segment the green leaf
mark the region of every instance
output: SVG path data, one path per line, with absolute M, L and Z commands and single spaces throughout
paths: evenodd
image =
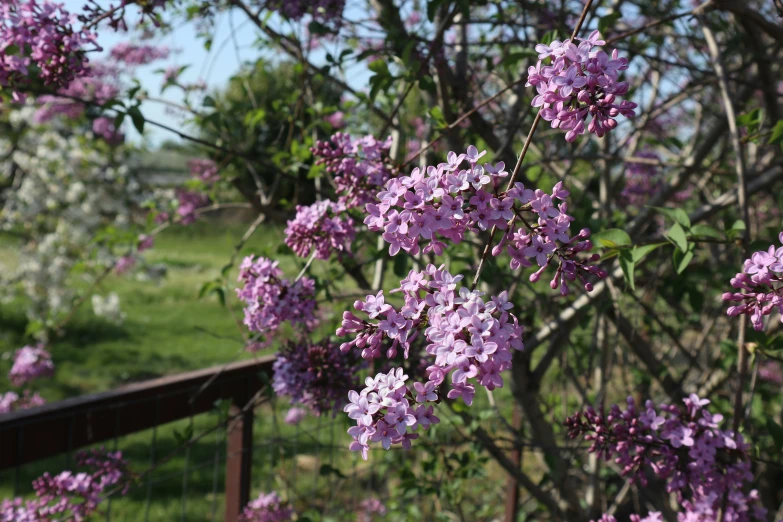
M 377 74 L 386 75 L 390 75 L 387 63 L 384 59 L 376 59 L 368 65 L 369 70 Z
M 192 423 L 187 426 L 183 432 L 179 432 L 178 430 L 174 430 L 174 436 L 176 441 L 178 445 L 184 445 L 190 441 L 193 438 L 194 428 Z
M 126 114 L 125 112 L 118 112 L 114 119 L 114 125 L 116 129 L 119 129 L 123 123 L 125 118 Z
M 438 7 L 442 4 L 444 0 L 429 0 L 427 7 L 427 17 L 430 22 L 434 21 L 435 17 Z
M 675 223 L 669 230 L 667 234 L 667 238 L 682 252 L 687 252 L 688 248 L 688 243 L 685 232 L 682 227 L 679 223 Z
M 631 255 L 634 262 L 637 263 L 649 253 L 661 246 L 668 244 L 664 242 L 660 242 L 652 244 L 645 245 L 635 246 L 632 251 Z
M 684 210 L 677 208 L 676 209 L 661 207 L 650 207 L 656 210 L 665 215 L 671 219 L 676 223 L 680 224 L 683 228 L 688 229 L 692 226 L 689 218 L 687 214 Z
M 226 306 L 225 290 L 222 284 L 219 280 L 211 281 L 204 283 L 201 288 L 198 295 L 200 299 L 208 295 L 212 294 L 216 294 L 222 306 Z
M 540 42 L 546 45 L 547 45 L 551 44 L 554 40 L 558 39 L 558 31 L 556 30 L 552 30 L 544 34 L 540 40 Z
M 779 120 L 775 125 L 775 127 L 773 128 L 771 136 L 768 142 L 770 144 L 778 143 L 779 142 L 783 143 L 783 120 Z
M 737 117 L 736 120 L 739 125 L 748 129 L 748 134 L 755 134 L 758 130 L 761 124 L 763 117 L 763 113 L 758 107 L 747 113 L 742 114 Z
M 697 224 L 690 229 L 691 235 L 697 237 L 706 237 L 720 239 L 724 236 L 716 229 L 707 225 L 703 224 Z
M 340 478 L 346 478 L 346 476 L 338 469 L 328 464 L 324 464 L 320 466 L 319 475 L 322 476 L 334 475 Z
M 427 92 L 432 94 L 436 93 L 436 86 L 433 79 L 429 76 L 423 76 L 419 78 L 419 87 L 423 90 Z
M 624 250 L 619 252 L 619 262 L 627 283 L 633 292 L 635 290 L 634 272 L 635 264 L 631 251 L 627 250 Z
M 783 450 L 783 428 L 775 420 L 768 416 L 766 424 L 767 429 L 772 437 L 774 443 L 779 452 Z
M 614 26 L 616 22 L 620 19 L 622 15 L 618 10 L 600 18 L 598 25 L 598 29 L 601 33 L 605 33 L 607 29 Z
M 29 322 L 26 327 L 25 332 L 25 336 L 33 336 L 38 333 L 43 331 L 45 329 L 45 325 L 43 321 L 39 320 L 35 320 Z
M 139 133 L 143 134 L 144 129 L 145 119 L 137 105 L 128 109 L 127 113 L 131 118 L 134 126 Z
M 743 220 L 736 220 L 730 229 L 726 233 L 727 237 L 731 239 L 735 239 L 742 236 L 744 231 L 746 230 L 746 226 Z
M 394 261 L 393 270 L 395 275 L 401 278 L 405 277 L 408 272 L 408 256 L 403 252 L 399 252 L 395 257 Z
M 331 32 L 329 28 L 323 24 L 317 21 L 311 21 L 308 26 L 308 29 L 311 34 L 317 35 L 321 35 L 328 34 Z
M 673 263 L 677 274 L 681 274 L 687 267 L 695 255 L 692 248 L 684 252 L 676 249 L 673 253 Z
M 614 248 L 620 246 L 631 246 L 631 238 L 624 230 L 618 229 L 607 229 L 592 235 L 591 240 L 592 238 L 593 243 L 597 243 L 607 248 Z

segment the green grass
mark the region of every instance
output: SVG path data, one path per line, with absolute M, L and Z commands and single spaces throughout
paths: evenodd
M 199 299 L 198 294 L 203 282 L 217 278 L 245 230 L 243 226 L 198 222 L 187 228 L 174 228 L 165 232 L 145 257 L 146 263 L 165 263 L 168 275 L 158 281 L 140 281 L 131 276 L 109 276 L 94 293 L 118 293 L 126 320 L 119 326 L 94 316 L 89 298 L 80 308 L 60 338 L 55 338 L 50 346 L 57 369 L 54 378 L 40 383 L 41 393 L 49 400 L 110 389 L 122 384 L 205 367 L 248 357 L 242 350 L 242 333 L 229 310 L 221 306 L 214 295 Z M 12 352 L 25 342 L 26 319 L 21 302 L 0 306 L 0 352 L 6 354 L 0 365 L 0 371 L 7 372 Z M 280 242 L 278 230 L 267 228 L 258 230 L 239 255 L 274 251 Z M 0 258 L 13 267 L 16 244 L 7 239 L 0 250 Z M 282 265 L 289 273 L 296 270 L 295 260 L 282 255 Z M 229 295 L 237 319 L 241 320 L 241 310 Z M 236 272 L 232 270 L 231 281 L 235 280 Z

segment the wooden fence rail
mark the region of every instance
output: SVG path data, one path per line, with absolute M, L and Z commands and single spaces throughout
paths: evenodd
M 252 401 L 264 384 L 270 382 L 274 355 L 133 384 L 106 392 L 77 397 L 47 404 L 41 407 L 0 415 L 0 470 L 19 468 L 25 464 L 73 451 L 88 446 L 210 411 L 218 400 L 231 400 L 234 420 L 230 424 L 227 439 L 227 448 L 225 493 L 227 522 L 235 522 L 241 509 L 249 500 L 252 447 L 253 408 L 245 407 Z

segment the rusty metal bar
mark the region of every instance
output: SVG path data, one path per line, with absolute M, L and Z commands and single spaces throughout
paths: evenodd
M 253 392 L 263 386 L 262 373 L 271 374 L 274 355 L 133 384 L 107 392 L 92 394 L 47 404 L 36 408 L 0 415 L 0 471 L 61 454 L 76 449 L 147 429 L 211 410 L 218 399 L 229 399 L 235 404 L 247 404 Z
M 506 491 L 506 498 L 504 522 L 516 522 L 518 518 L 519 504 L 519 485 L 515 477 L 509 476 L 507 480 Z M 522 427 L 522 416 L 520 407 L 516 404 L 514 404 L 512 420 L 512 426 L 519 434 Z M 518 467 L 522 465 L 522 448 L 518 447 L 513 450 L 509 456 L 510 460 Z
M 231 409 L 230 418 L 235 419 L 229 422 L 226 439 L 227 445 L 225 487 L 225 522 L 236 522 L 244 506 L 248 503 L 250 496 L 252 461 L 253 431 L 254 411 L 250 408 L 243 410 L 240 406 L 234 405 Z

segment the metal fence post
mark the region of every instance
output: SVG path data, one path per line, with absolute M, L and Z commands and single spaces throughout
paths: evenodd
M 509 476 L 507 480 L 506 493 L 506 500 L 504 522 L 516 522 L 518 517 L 519 505 L 519 485 L 513 476 Z M 519 405 L 514 404 L 512 423 L 512 427 L 517 431 L 517 435 L 521 436 L 522 418 L 521 411 Z M 518 467 L 522 464 L 522 447 L 514 449 L 509 456 L 510 460 Z
M 225 488 L 225 504 L 226 508 L 225 517 L 225 522 L 236 522 L 244 506 L 248 503 L 250 496 L 251 474 L 252 465 L 253 425 L 254 415 L 252 407 L 244 411 L 239 407 L 235 405 L 231 407 L 227 431 L 227 446 Z

